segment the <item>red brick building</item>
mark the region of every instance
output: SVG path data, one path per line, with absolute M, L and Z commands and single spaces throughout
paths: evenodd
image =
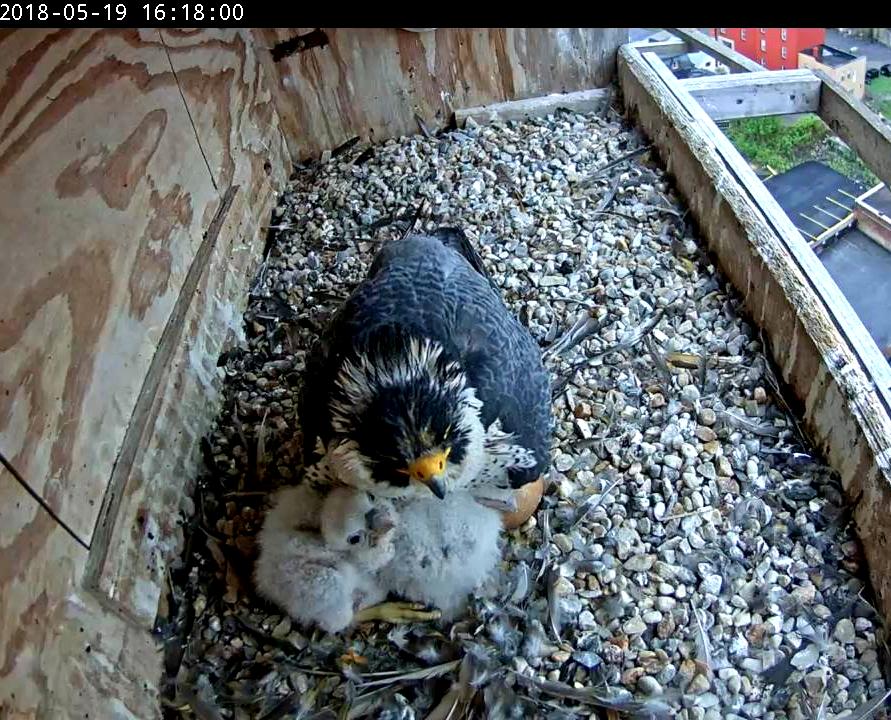
M 798 52 L 825 42 L 825 28 L 711 28 L 711 35 L 747 57 L 760 63 L 768 70 L 794 69 L 798 67 Z

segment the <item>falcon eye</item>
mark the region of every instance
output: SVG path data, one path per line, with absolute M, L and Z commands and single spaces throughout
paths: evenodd
M 348 543 L 352 545 L 356 545 L 361 541 L 362 535 L 361 533 L 354 533 L 348 537 Z

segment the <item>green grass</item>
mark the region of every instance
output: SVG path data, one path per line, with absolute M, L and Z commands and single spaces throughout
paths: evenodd
M 866 101 L 869 105 L 889 119 L 891 119 L 891 77 L 881 76 L 866 84 Z
M 746 159 L 757 168 L 770 168 L 776 172 L 783 172 L 807 160 L 817 160 L 823 162 L 844 175 L 867 185 L 871 185 L 877 182 L 873 174 L 850 148 L 832 141 L 829 128 L 816 116 L 809 115 L 789 124 L 776 117 L 754 118 L 732 121 L 726 131 L 727 136 Z
M 806 116 L 791 124 L 784 124 L 778 117 L 751 118 L 731 122 L 727 130 L 727 135 L 741 153 L 753 164 L 762 167 L 769 167 L 778 172 L 782 172 L 800 163 L 807 149 L 817 146 L 828 136 L 828 129 L 816 116 Z

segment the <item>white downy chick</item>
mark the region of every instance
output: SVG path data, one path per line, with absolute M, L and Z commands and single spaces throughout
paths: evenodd
M 324 499 L 305 484 L 279 491 L 258 536 L 260 551 L 255 570 L 256 587 L 260 595 L 284 609 L 298 622 L 308 625 L 317 625 L 327 632 L 340 632 L 354 623 L 358 609 L 379 603 L 387 593 L 377 581 L 377 571 L 393 558 L 395 513 L 390 502 L 381 498 L 373 498 L 366 492 L 344 487 L 334 488 Z
M 448 494 L 444 499 L 418 497 L 396 502 L 399 518 L 394 534 L 395 557 L 380 573 L 382 586 L 412 601 L 429 604 L 441 611 L 443 620 L 453 619 L 466 608 L 468 596 L 486 581 L 497 565 L 500 555 L 499 538 L 502 528 L 502 518 L 499 512 L 476 501 L 470 492 L 455 491 Z

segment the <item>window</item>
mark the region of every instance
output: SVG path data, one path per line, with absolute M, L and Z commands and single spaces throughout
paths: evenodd
M 784 59 L 788 58 L 787 57 L 787 49 L 784 45 L 781 49 L 781 57 Z
M 741 40 L 746 40 L 747 34 L 746 28 L 742 28 L 740 31 L 740 36 Z
M 784 70 L 786 69 L 786 67 L 785 63 L 782 63 L 781 65 L 781 69 Z
M 785 28 L 781 28 L 781 38 L 783 41 L 787 40 L 787 29 Z
M 726 28 L 719 28 L 719 33 L 723 35 L 726 34 Z
M 766 60 L 763 56 L 760 60 L 760 64 L 763 66 L 766 66 Z
M 766 28 L 760 28 L 760 32 L 761 34 L 765 34 L 766 32 Z
M 760 48 L 762 51 L 766 51 L 767 43 L 766 44 L 766 39 L 762 38 L 760 41 Z

